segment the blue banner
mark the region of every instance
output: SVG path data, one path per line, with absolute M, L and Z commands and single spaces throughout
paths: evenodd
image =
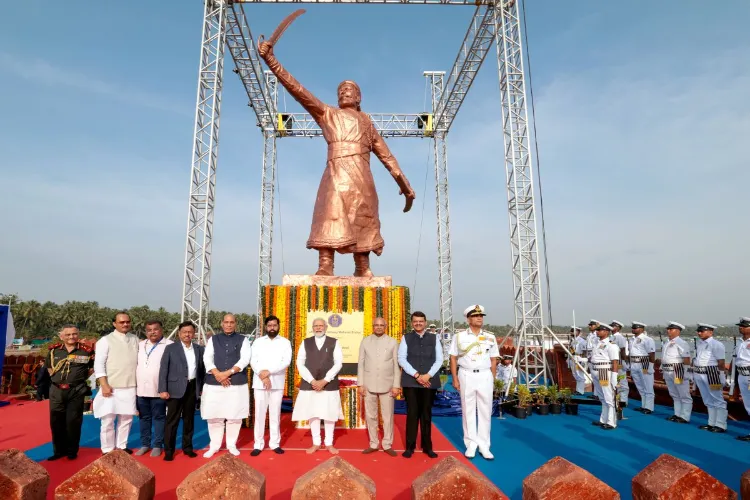
M 7 339 L 9 318 L 10 306 L 6 304 L 7 305 L 0 305 L 0 344 L 3 348 L 3 355 L 0 359 L 0 374 L 2 374 L 2 370 L 4 363 L 5 351 L 6 345 L 10 342 L 5 339 Z

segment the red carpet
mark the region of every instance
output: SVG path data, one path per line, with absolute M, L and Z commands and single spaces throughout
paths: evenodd
M 361 450 L 367 447 L 368 441 L 366 430 L 336 430 L 334 445 L 340 450 L 340 456 L 362 471 L 376 482 L 379 499 L 409 499 L 411 482 L 420 474 L 449 454 L 467 463 L 468 462 L 433 425 L 433 445 L 440 458 L 433 460 L 418 452 L 410 459 L 389 456 L 382 452 L 362 456 Z M 268 499 L 285 499 L 290 497 L 296 479 L 333 455 L 324 450 L 308 456 L 303 450 L 311 446 L 310 430 L 294 429 L 290 414 L 286 413 L 282 415 L 282 446 L 287 452 L 279 456 L 267 449 L 259 457 L 250 457 L 249 452 L 252 447 L 252 430 L 243 428 L 240 435 L 239 445 L 242 450 L 241 459 L 264 474 Z M 10 406 L 0 409 L 0 449 L 15 448 L 26 450 L 49 442 L 51 438 L 48 421 L 48 402 Z M 199 453 L 199 458 L 190 459 L 178 452 L 173 462 L 164 462 L 161 458 L 135 457 L 142 463 L 155 472 L 157 499 L 176 499 L 175 489 L 186 476 L 206 462 Z M 42 465 L 49 471 L 51 478 L 48 498 L 53 498 L 54 488 L 77 471 L 101 456 L 100 449 L 82 448 L 76 461 L 64 459 L 53 462 L 41 461 Z M 400 451 L 404 449 L 405 417 L 397 414 L 393 449 Z M 217 456 L 227 452 L 222 450 Z

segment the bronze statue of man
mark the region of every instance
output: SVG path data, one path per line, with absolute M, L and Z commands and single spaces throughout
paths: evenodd
M 333 276 L 334 253 L 354 253 L 355 276 L 369 277 L 373 275 L 370 269 L 369 257 L 370 251 L 381 256 L 384 245 L 380 230 L 378 198 L 373 177 L 370 168 L 370 152 L 374 153 L 394 178 L 406 200 L 405 213 L 411 208 L 415 194 L 399 165 L 368 115 L 360 111 L 361 91 L 355 82 L 347 80 L 338 85 L 338 108 L 323 103 L 297 81 L 279 62 L 273 54 L 273 44 L 263 40 L 259 45 L 259 54 L 266 62 L 269 68 L 294 99 L 299 102 L 318 124 L 328 145 L 327 163 L 317 193 L 310 235 L 305 247 L 317 249 L 319 253 L 319 268 L 315 275 Z

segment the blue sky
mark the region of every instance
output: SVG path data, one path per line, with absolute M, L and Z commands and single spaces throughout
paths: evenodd
M 749 184 L 750 86 L 750 3 L 727 0 L 708 7 L 699 1 L 623 2 L 526 0 L 543 185 L 554 323 L 569 323 L 574 308 L 580 323 L 590 317 L 653 322 L 726 322 L 747 314 L 747 188 Z M 0 291 L 43 300 L 95 300 L 115 308 L 142 304 L 178 310 L 180 302 L 190 160 L 203 4 L 196 2 L 119 2 L 80 9 L 58 2 L 12 3 L 5 7 L 0 36 L 0 88 L 5 97 L 0 125 L 4 146 L 0 162 L 6 218 L 0 253 Z M 275 50 L 283 65 L 323 100 L 334 103 L 336 85 L 343 79 L 356 79 L 364 90 L 363 109 L 370 112 L 420 112 L 426 109 L 424 70 L 449 70 L 473 11 L 472 7 L 307 5 L 307 13 L 290 28 Z M 492 49 L 448 137 L 455 313 L 478 301 L 489 310 L 488 323 L 513 323 L 512 295 L 496 60 Z M 226 64 L 214 234 L 211 308 L 254 312 L 262 140 L 229 57 Z M 374 273 L 392 275 L 395 283 L 414 287 L 415 305 L 435 318 L 438 310 L 433 172 L 428 171 L 428 140 L 390 139 L 391 146 L 419 197 L 412 211 L 403 215 L 396 185 L 374 157 L 372 165 L 380 193 L 385 253 L 372 261 Z M 325 161 L 323 140 L 281 139 L 278 153 L 281 217 L 274 240 L 273 279 L 315 271 L 316 254 L 305 249 L 315 192 Z M 254 36 L 269 34 L 293 6 L 246 5 Z M 337 258 L 337 273 L 346 274 L 353 268 L 350 258 Z M 299 110 L 289 96 L 279 106 Z

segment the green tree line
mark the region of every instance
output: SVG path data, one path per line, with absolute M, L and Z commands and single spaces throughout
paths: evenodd
M 0 304 L 10 304 L 16 330 L 16 338 L 21 337 L 28 341 L 39 339 L 48 339 L 57 335 L 61 326 L 68 323 L 77 325 L 85 337 L 96 337 L 110 332 L 114 329 L 112 323 L 114 314 L 121 310 L 127 311 L 131 317 L 133 333 L 143 335 L 145 331 L 145 322 L 152 320 L 158 320 L 162 322 L 165 334 L 169 334 L 180 322 L 180 313 L 167 311 L 164 307 L 155 310 L 146 305 L 120 309 L 102 306 L 97 301 L 70 301 L 60 304 L 48 301 L 43 303 L 35 300 L 23 300 L 13 295 L 0 295 Z M 237 331 L 243 333 L 251 333 L 256 325 L 256 316 L 244 313 L 235 314 L 237 321 Z M 208 324 L 216 331 L 220 331 L 222 318 L 229 311 L 209 311 Z

